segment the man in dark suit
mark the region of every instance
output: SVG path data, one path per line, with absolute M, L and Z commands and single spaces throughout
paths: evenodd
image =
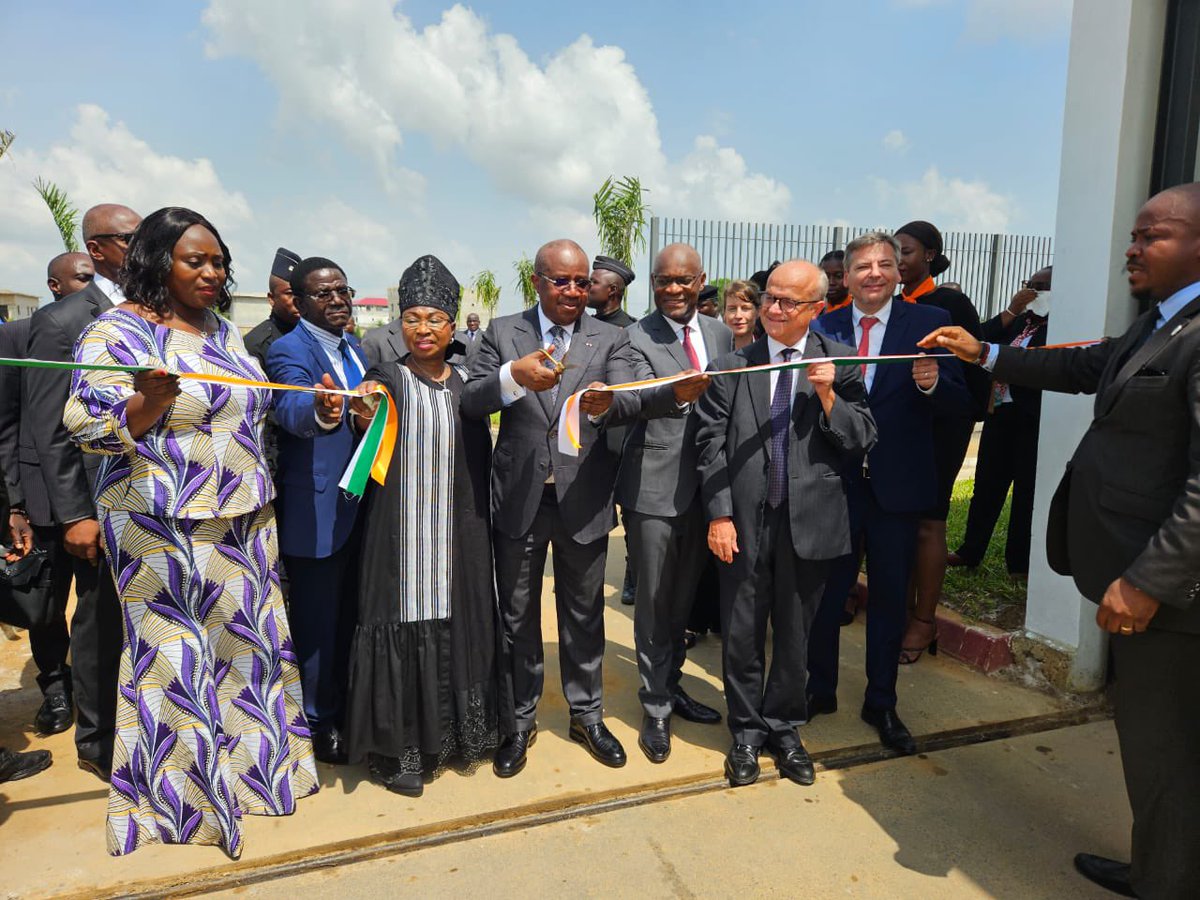
M 701 424 L 697 434 L 703 497 L 708 523 L 708 546 L 720 562 L 724 679 L 732 744 L 724 769 L 731 786 L 752 784 L 759 775 L 758 754 L 765 747 L 776 756 L 780 774 L 800 784 L 813 784 L 814 767 L 797 730 L 807 718 L 805 686 L 808 630 L 822 596 L 830 560 L 849 551 L 850 541 L 843 472 L 856 467 L 875 439 L 875 426 L 866 404 L 862 378 L 856 369 L 825 363 L 801 370 L 787 369 L 715 378 L 698 403 Z M 824 274 L 810 262 L 792 261 L 779 265 L 769 276 L 760 314 L 767 335 L 741 350 L 717 359 L 709 368 L 731 369 L 847 354 L 847 350 L 809 327 L 823 306 L 827 284 Z M 768 621 L 773 627 L 772 660 L 766 672 L 765 641 Z
M 973 489 L 963 541 L 957 550 L 948 554 L 948 565 L 975 567 L 983 560 L 1011 486 L 1012 498 L 1005 547 L 1006 566 L 1010 575 L 1022 577 L 1028 574 L 1042 391 L 994 380 L 980 440 Z M 1052 270 L 1049 265 L 1035 272 L 1004 310 L 980 326 L 984 341 L 1020 347 L 1043 347 L 1046 343 Z
M 864 721 L 876 728 L 884 745 L 903 754 L 915 753 L 914 739 L 896 712 L 896 685 L 902 638 L 906 623 L 906 596 L 915 553 L 919 515 L 934 505 L 937 483 L 933 439 L 934 413 L 965 414 L 971 404 L 959 362 L 949 356 L 912 362 L 863 366 L 868 399 L 878 430 L 878 441 L 860 467 L 846 473 L 853 544 L 866 550 L 869 591 L 866 664 L 868 683 L 861 714 Z M 899 245 L 889 233 L 875 231 L 853 240 L 845 250 L 845 272 L 852 305 L 822 316 L 813 327 L 866 356 L 920 353 L 916 343 L 933 327 L 950 323 L 948 314 L 939 308 L 903 302 L 894 296 L 898 281 Z M 835 562 L 810 636 L 808 716 L 837 710 L 840 621 L 848 592 L 859 574 L 856 551 Z
M 501 410 L 500 428 L 492 463 L 492 521 L 496 574 L 506 638 L 512 661 L 517 732 L 497 750 L 493 768 L 500 778 L 515 775 L 525 766 L 527 750 L 536 737 L 536 711 L 543 690 L 544 666 L 541 627 L 541 588 L 547 548 L 553 546 L 560 665 L 564 694 L 571 712 L 570 736 L 606 766 L 623 766 L 627 760 L 622 746 L 603 724 L 601 668 L 605 643 L 601 593 L 609 531 L 614 527 L 613 488 L 618 465 L 601 432 L 611 407 L 618 418 L 628 418 L 641 407 L 637 393 L 589 392 L 581 397 L 581 448 L 575 457 L 558 450 L 559 412 L 570 394 L 586 386 L 629 382 L 635 377 L 627 333 L 584 314 L 590 280 L 589 259 L 574 241 L 560 240 L 546 244 L 537 252 L 533 279 L 540 303 L 527 311 L 490 321 L 461 400 L 464 415 L 480 418 Z
M 466 318 L 466 327 L 455 332 L 455 339 L 463 346 L 466 362 L 468 366 L 476 353 L 483 334 L 480 329 L 480 316 L 476 313 L 469 313 Z
M 961 359 L 984 363 L 1000 381 L 1059 392 L 1095 394 L 1094 419 L 1078 445 L 1048 510 L 1047 555 L 1053 570 L 1072 577 L 1080 593 L 1099 606 L 1096 623 L 1111 634 L 1116 725 L 1133 819 L 1131 866 L 1088 854 L 1078 854 L 1074 864 L 1087 878 L 1117 893 L 1148 898 L 1200 897 L 1200 724 L 1194 692 L 1200 677 L 1200 442 L 1200 184 L 1191 182 L 1156 194 L 1138 212 L 1126 254 L 1129 286 L 1135 300 L 1153 305 L 1120 337 L 1089 347 L 1030 352 L 1001 344 L 982 344 L 958 328 L 942 328 L 925 338 L 923 346 L 949 348 Z
M 21 456 L 34 457 L 32 415 L 22 416 L 22 386 L 26 369 L 5 366 L 0 372 L 0 463 L 7 489 L 10 547 L 21 557 L 37 547 L 46 551 L 51 572 L 50 609 L 44 623 L 28 630 L 31 653 L 38 670 L 37 681 L 44 699 L 34 718 L 35 729 L 41 734 L 58 734 L 70 728 L 73 722 L 71 670 L 68 660 L 70 641 L 65 615 L 72 577 L 72 558 L 62 545 L 60 528 L 41 525 L 35 530 L 30 521 L 28 505 L 44 511 L 50 506 L 40 477 L 30 479 L 27 486 L 21 483 Z M 56 302 L 88 286 L 94 276 L 94 265 L 86 253 L 61 253 L 49 262 L 46 282 Z M 29 317 L 0 326 L 0 357 L 24 358 L 31 330 Z M 35 496 L 28 503 L 25 497 L 26 487 Z
M 279 391 L 275 398 L 276 418 L 280 429 L 277 480 L 279 487 L 277 505 L 280 549 L 289 578 L 289 619 L 301 674 L 305 710 L 312 732 L 314 753 L 323 763 L 344 764 L 347 757 L 341 738 L 347 681 L 349 648 L 357 612 L 359 543 L 359 501 L 338 489 L 338 482 L 352 455 L 358 438 L 340 396 Z M 270 380 L 286 384 L 352 389 L 360 383 L 368 365 L 355 338 L 343 332 L 351 316 L 353 294 L 342 268 L 330 260 L 312 256 L 296 266 L 290 282 L 302 317 L 295 330 L 273 342 L 265 366 Z
M 639 419 L 628 428 L 614 497 L 622 509 L 627 538 L 636 567 L 634 631 L 640 681 L 639 696 L 644 712 L 638 744 L 651 763 L 664 763 L 671 751 L 670 720 L 673 712 L 692 722 L 715 724 L 722 719 L 717 711 L 691 698 L 680 685 L 686 626 L 704 557 L 704 531 L 706 524 L 700 498 L 696 433 L 700 419 L 693 409 L 679 408 L 693 403 L 708 384 L 707 375 L 640 392 L 643 404 Z M 733 351 L 732 334 L 721 322 L 697 314 L 697 300 L 706 279 L 698 252 L 687 244 L 670 244 L 655 257 L 651 278 L 657 310 L 627 328 L 639 379 L 665 377 L 691 371 L 701 373 L 711 360 Z
M 29 368 L 22 378 L 22 409 L 39 413 L 27 417 L 31 433 L 18 449 L 20 473 L 27 513 L 36 533 L 45 528 L 43 545 L 59 540 L 71 556 L 77 602 L 70 629 L 72 693 L 76 709 L 75 739 L 80 767 L 107 781 L 110 773 L 122 626 L 116 591 L 109 568 L 103 565 L 93 492 L 100 456 L 83 453 L 69 437 L 61 418 L 71 382 L 70 372 Z M 39 310 L 31 317 L 27 357 L 66 361 L 73 360 L 74 345 L 81 332 L 102 313 L 125 300 L 116 280 L 130 239 L 141 221 L 140 215 L 121 205 L 105 204 L 91 208 L 84 214 L 81 231 L 96 273 L 84 289 Z M 41 482 L 44 493 L 30 486 Z

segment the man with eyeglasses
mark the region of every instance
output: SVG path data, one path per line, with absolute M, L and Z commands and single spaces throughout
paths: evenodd
M 21 458 L 36 459 L 32 436 L 33 414 L 22 415 L 22 385 L 29 369 L 5 366 L 0 373 L 0 467 L 4 475 L 8 495 L 7 542 L 15 554 L 23 557 L 36 548 L 46 552 L 51 584 L 46 599 L 48 610 L 41 623 L 29 629 L 30 651 L 38 670 L 37 681 L 44 698 L 33 720 L 38 734 L 58 734 L 72 727 L 73 720 L 69 633 L 65 617 L 72 577 L 72 556 L 65 551 L 59 528 L 41 525 L 35 533 L 29 515 L 25 489 L 34 495 L 32 505 L 39 510 L 47 510 L 48 504 L 40 474 L 34 469 L 23 486 L 21 479 Z M 84 253 L 62 253 L 53 258 L 47 266 L 47 284 L 56 302 L 87 287 L 95 273 L 91 259 Z M 24 358 L 27 350 L 31 321 L 26 317 L 0 326 L 0 357 Z
M 858 577 L 858 548 L 865 548 L 868 584 L 866 651 L 867 687 L 860 717 L 877 730 L 883 745 L 905 756 L 917 752 L 913 737 L 896 712 L 896 687 L 901 645 L 906 623 L 906 601 L 921 513 L 932 506 L 937 488 L 933 431 L 934 414 L 968 414 L 972 401 L 966 389 L 961 364 L 950 356 L 904 363 L 862 365 L 869 405 L 877 426 L 879 440 L 860 466 L 850 466 L 845 476 L 854 550 L 834 563 L 811 633 L 808 658 L 808 717 L 837 710 L 840 623 L 848 592 Z M 897 302 L 900 247 L 888 232 L 871 231 L 850 242 L 845 251 L 846 283 L 853 303 L 818 319 L 813 327 L 865 356 L 923 354 L 916 344 L 939 324 L 949 324 L 949 314 L 934 306 Z
M 338 482 L 359 440 L 342 396 L 279 391 L 274 400 L 276 420 L 280 428 L 277 479 L 279 490 L 276 502 L 280 550 L 289 579 L 289 619 L 300 670 L 305 707 L 316 759 L 329 764 L 345 764 L 347 757 L 341 734 L 344 722 L 349 647 L 357 614 L 360 536 L 358 500 L 338 489 Z M 296 264 L 289 281 L 301 318 L 296 328 L 273 343 L 267 355 L 266 373 L 272 381 L 309 387 L 353 389 L 361 382 L 368 365 L 356 338 L 344 331 L 351 317 L 354 292 L 337 262 L 312 256 Z
M 492 523 L 497 585 L 511 663 L 517 732 L 499 747 L 492 766 L 499 777 L 511 777 L 522 770 L 537 733 L 536 715 L 544 684 L 544 657 L 541 628 L 541 590 L 547 550 L 552 545 L 562 687 L 571 715 L 569 736 L 605 765 L 620 767 L 627 761 L 624 749 L 603 723 L 601 670 L 605 644 L 602 587 L 609 534 L 614 525 L 613 488 L 618 463 L 604 439 L 603 429 L 612 421 L 629 420 L 642 407 L 637 393 L 588 392 L 582 396 L 578 456 L 565 455 L 558 450 L 558 423 L 562 404 L 580 388 L 634 381 L 633 359 L 625 331 L 584 315 L 591 283 L 589 259 L 574 241 L 555 240 L 538 249 L 532 281 L 539 304 L 525 312 L 493 319 L 486 330 L 462 397 L 463 415 L 478 418 L 501 412 L 500 427 L 492 462 Z
M 808 629 L 821 598 L 831 560 L 849 550 L 849 529 L 842 473 L 857 466 L 877 434 L 858 369 L 826 363 L 802 369 L 783 369 L 715 379 L 698 403 L 701 424 L 697 436 L 702 495 L 708 524 L 707 541 L 720 569 L 724 681 L 732 745 L 724 765 L 731 787 L 753 784 L 759 774 L 758 755 L 764 749 L 775 755 L 779 774 L 798 784 L 812 785 L 816 772 L 797 730 L 808 719 L 804 691 Z M 809 327 L 824 305 L 827 279 L 814 264 L 794 259 L 776 266 L 768 278 L 759 313 L 766 336 L 712 363 L 714 369 L 744 368 L 838 355 L 848 350 Z M 769 622 L 774 635 L 769 669 L 764 645 Z
M 68 700 L 73 699 L 76 713 L 75 741 L 80 767 L 107 782 L 110 774 L 121 635 L 120 611 L 112 575 L 102 559 L 93 490 L 101 456 L 83 453 L 68 434 L 61 420 L 71 381 L 70 371 L 27 369 L 21 379 L 22 411 L 37 413 L 22 416 L 18 453 L 24 508 L 37 545 L 48 547 L 59 542 L 70 555 L 77 600 L 69 635 L 71 663 Z M 86 210 L 81 225 L 83 239 L 94 268 L 94 277 L 81 290 L 37 311 L 30 319 L 26 357 L 71 362 L 77 338 L 98 316 L 126 299 L 117 281 L 128 245 L 142 218 L 135 211 L 119 204 L 102 204 Z
M 701 505 L 696 432 L 700 421 L 691 406 L 708 385 L 709 378 L 701 374 L 710 361 L 733 350 L 732 334 L 723 323 L 698 314 L 697 305 L 705 280 L 701 258 L 693 247 L 681 243 L 666 245 L 654 260 L 651 276 L 656 310 L 627 329 L 640 380 L 694 372 L 697 377 L 640 392 L 643 411 L 626 438 L 615 494 L 622 509 L 632 559 L 636 567 L 634 617 L 635 646 L 640 680 L 639 697 L 644 711 L 638 745 L 652 763 L 662 763 L 671 755 L 671 715 L 706 725 L 721 722 L 720 712 L 690 697 L 681 685 L 681 670 L 686 654 L 685 631 L 703 561 L 705 520 Z

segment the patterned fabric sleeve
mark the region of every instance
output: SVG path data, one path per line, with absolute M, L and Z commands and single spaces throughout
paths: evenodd
M 127 372 L 75 371 L 72 377 L 71 389 L 63 415 L 65 425 L 75 442 L 86 452 L 109 455 L 120 455 L 134 452 L 137 444 L 128 429 L 126 419 L 126 403 L 135 392 L 132 374 Z M 143 365 L 150 362 L 144 344 L 130 338 L 135 337 L 110 321 L 99 319 L 82 333 L 75 349 L 75 362 L 90 364 L 123 365 Z

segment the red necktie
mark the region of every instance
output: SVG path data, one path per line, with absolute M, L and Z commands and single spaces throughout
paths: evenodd
M 869 356 L 869 333 L 871 329 L 879 320 L 876 316 L 865 316 L 860 319 L 860 324 L 862 328 L 862 335 L 857 350 L 859 356 Z M 864 379 L 866 376 L 867 368 L 867 364 L 862 364 L 861 368 Z
M 682 345 L 688 357 L 691 368 L 699 371 L 701 368 L 698 356 L 690 338 L 690 333 L 691 327 L 685 324 L 683 331 Z

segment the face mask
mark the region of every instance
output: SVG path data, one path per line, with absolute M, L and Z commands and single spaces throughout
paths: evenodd
M 1027 306 L 1027 310 L 1035 315 L 1042 317 L 1047 316 L 1050 310 L 1051 296 L 1051 290 L 1037 292 L 1037 297 Z

